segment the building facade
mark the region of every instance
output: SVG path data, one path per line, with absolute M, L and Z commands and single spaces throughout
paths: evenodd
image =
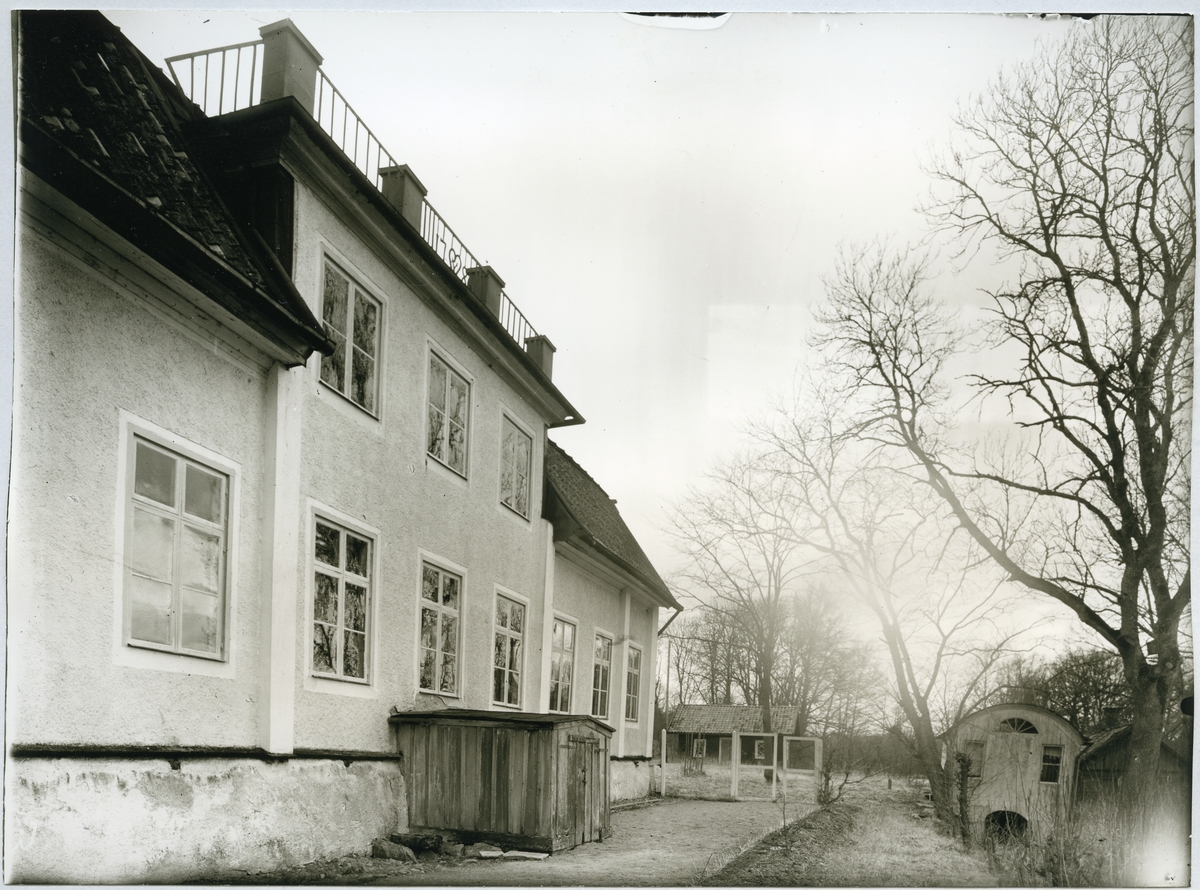
M 555 587 L 561 532 L 545 513 L 549 429 L 583 421 L 551 379 L 553 346 L 527 324 L 494 271 L 475 262 L 428 203 L 420 180 L 376 144 L 373 159 L 331 136 L 321 119 L 332 91 L 317 51 L 289 21 L 267 26 L 252 48 L 260 76 L 243 108 L 207 115 L 98 13 L 23 12 L 17 17 L 19 162 L 13 442 L 8 549 L 9 666 L 6 711 L 5 874 L 12 881 L 99 882 L 169 881 L 278 866 L 356 851 L 408 824 L 404 754 L 389 715 L 444 708 L 590 713 L 581 685 L 566 700 L 551 674 L 564 621 L 594 609 L 621 659 L 613 676 L 627 683 L 634 649 L 652 662 L 658 606 L 675 604 L 665 587 L 624 592 L 603 550 L 580 575 L 605 579 L 583 603 Z M 652 663 L 637 680 L 633 719 L 614 723 L 618 755 L 648 743 L 653 718 Z M 576 676 L 593 667 L 580 648 Z

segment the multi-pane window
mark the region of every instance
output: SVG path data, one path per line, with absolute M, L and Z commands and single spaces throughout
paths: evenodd
M 529 513 L 530 483 L 530 470 L 532 451 L 532 438 L 504 416 L 502 423 L 501 469 L 500 496 L 501 503 L 528 519 Z
M 692 754 L 692 758 L 703 759 L 706 755 L 706 738 L 698 738 L 693 739 Z
M 223 657 L 225 610 L 228 476 L 140 438 L 135 438 L 126 545 L 126 641 L 134 645 L 211 658 Z
M 765 759 L 765 739 L 754 739 L 754 760 L 761 760 Z
M 573 624 L 556 619 L 553 623 L 552 639 L 551 684 L 549 710 L 553 712 L 570 713 L 571 697 L 575 648 L 576 629 Z
M 525 605 L 498 594 L 496 598 L 496 615 L 493 657 L 493 702 L 520 706 L 521 672 L 523 653 L 523 638 L 525 626 Z
M 320 380 L 369 412 L 376 413 L 380 305 L 327 260 L 325 266 L 322 314 L 325 332 L 335 345 L 333 354 L 322 358 Z
M 444 694 L 458 695 L 459 622 L 461 605 L 461 578 L 436 566 L 426 563 L 422 567 L 420 651 L 419 685 L 421 690 Z
M 365 681 L 367 677 L 368 620 L 370 605 L 371 573 L 371 541 L 364 536 L 319 517 L 315 523 L 314 548 L 313 674 Z
M 470 388 L 468 382 L 435 354 L 431 354 L 429 372 L 427 453 L 465 478 L 467 471 L 467 437 L 469 418 L 469 404 Z
M 625 703 L 625 719 L 634 722 L 638 721 L 640 701 L 640 682 L 641 660 L 642 652 L 638 649 L 631 646 L 628 651 Z
M 1044 745 L 1042 749 L 1042 761 L 1040 781 L 1044 783 L 1059 783 L 1059 778 L 1063 752 L 1063 746 Z
M 591 716 L 607 720 L 609 709 L 609 695 L 612 659 L 612 639 L 598 634 L 595 639 L 593 665 L 593 682 Z
M 976 778 L 981 777 L 985 743 L 981 741 L 969 741 L 965 744 L 963 752 L 968 761 L 968 777 Z

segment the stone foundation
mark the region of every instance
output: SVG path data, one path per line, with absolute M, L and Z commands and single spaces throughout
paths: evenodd
M 274 869 L 352 853 L 368 853 L 372 839 L 408 829 L 405 785 L 398 761 L 305 759 L 271 762 L 248 758 L 215 758 L 174 760 L 152 759 L 63 757 L 59 758 L 8 758 L 5 781 L 5 879 L 7 883 L 173 883 Z

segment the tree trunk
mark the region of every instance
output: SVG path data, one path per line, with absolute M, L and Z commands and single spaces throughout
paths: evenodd
M 1144 814 L 1144 810 L 1154 801 L 1158 764 L 1163 736 L 1163 719 L 1166 703 L 1162 698 L 1169 684 L 1168 678 L 1156 676 L 1156 672 L 1140 658 L 1140 652 L 1138 658 L 1141 663 L 1130 683 L 1133 717 L 1126 765 L 1120 787 L 1120 811 L 1127 820 L 1136 820 Z

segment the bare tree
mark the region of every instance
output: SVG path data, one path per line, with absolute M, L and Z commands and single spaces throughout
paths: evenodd
M 1120 658 L 1110 650 L 1076 648 L 1049 660 L 1038 660 L 1027 657 L 1017 657 L 1002 666 L 1000 681 L 1003 687 L 999 699 L 1041 705 L 1065 717 L 1084 734 L 1088 735 L 1127 722 L 1131 704 L 1128 686 L 1125 682 Z
M 1080 27 L 1068 43 L 998 81 L 956 119 L 961 138 L 931 171 L 941 191 L 929 210 L 935 223 L 970 247 L 994 246 L 1016 278 L 991 292 L 990 342 L 997 352 L 970 380 L 982 401 L 995 396 L 1008 406 L 1016 430 L 1006 454 L 1025 452 L 1022 462 L 965 459 L 947 446 L 945 368 L 961 335 L 924 291 L 925 268 L 912 256 L 860 249 L 844 255 L 831 282 L 820 344 L 831 350 L 851 386 L 874 394 L 873 413 L 862 419 L 871 434 L 905 449 L 963 527 L 1012 579 L 1065 605 L 1121 657 L 1134 705 L 1130 768 L 1123 786 L 1126 809 L 1132 812 L 1157 765 L 1164 713 L 1175 708 L 1180 681 L 1179 622 L 1191 596 L 1188 560 L 1195 242 L 1192 33 L 1190 19 L 1098 19 Z
M 787 480 L 762 458 L 742 455 L 709 475 L 706 486 L 693 492 L 675 511 L 672 531 L 680 551 L 689 559 L 683 575 L 693 592 L 730 621 L 749 655 L 754 679 L 752 700 L 762 709 L 764 733 L 772 731 L 773 689 L 776 654 L 782 627 L 785 596 L 803 572 L 800 544 L 793 538 L 787 516 L 791 502 L 786 490 Z
M 841 588 L 870 611 L 882 633 L 894 677 L 897 702 L 912 732 L 908 737 L 929 781 L 938 817 L 953 823 L 957 820 L 952 776 L 943 763 L 937 732 L 961 717 L 973 705 L 990 670 L 1001 657 L 1012 634 L 999 631 L 995 619 L 1000 600 L 999 585 L 978 573 L 979 559 L 966 538 L 945 525 L 942 504 L 890 464 L 885 453 L 858 438 L 856 427 L 842 422 L 849 406 L 827 390 L 814 388 L 797 399 L 795 408 L 782 412 L 775 425 L 760 429 L 760 437 L 771 447 L 790 484 L 787 490 L 796 503 L 788 512 L 793 536 L 809 551 L 818 554 Z M 935 707 L 951 676 L 958 698 L 949 712 Z

